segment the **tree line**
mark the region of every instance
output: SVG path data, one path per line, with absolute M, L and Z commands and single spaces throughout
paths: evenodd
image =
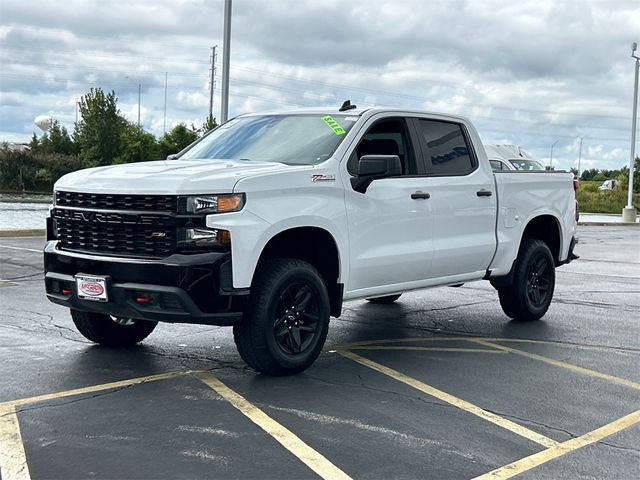
M 114 91 L 106 93 L 100 88 L 91 89 L 79 102 L 81 120 L 74 124 L 74 131 L 70 134 L 65 127 L 54 121 L 50 129 L 39 137 L 34 133 L 27 150 L 11 151 L 6 144 L 0 147 L 0 189 L 7 191 L 51 191 L 56 180 L 67 173 L 83 168 L 163 159 L 182 150 L 202 135 L 217 126 L 215 118 L 208 116 L 200 127 L 179 123 L 159 138 L 136 124 L 125 119 L 117 105 L 118 100 Z

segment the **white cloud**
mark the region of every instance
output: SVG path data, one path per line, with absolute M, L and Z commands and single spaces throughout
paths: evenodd
M 639 40 L 640 6 L 636 0 L 561 2 L 553 0 L 471 0 L 467 1 L 377 0 L 269 0 L 243 0 L 234 3 L 233 19 L 230 115 L 248 111 L 322 105 L 337 105 L 347 98 L 360 105 L 390 105 L 460 113 L 473 119 L 486 142 L 520 144 L 544 161 L 549 159 L 551 144 L 557 140 L 553 163 L 567 169 L 576 162 L 579 137 L 583 137 L 583 162 L 595 162 L 605 168 L 618 167 L 628 161 L 630 115 L 633 63 L 629 57 L 629 43 Z M 71 0 L 64 2 L 3 0 L 0 24 L 0 139 L 29 139 L 34 129 L 32 118 L 41 113 L 53 114 L 71 128 L 75 117 L 75 99 L 95 86 L 116 91 L 120 107 L 130 121 L 137 121 L 138 83 L 142 86 L 142 118 L 145 128 L 161 136 L 164 122 L 164 79 L 168 72 L 167 127 L 181 121 L 200 125 L 208 113 L 209 47 L 222 44 L 222 3 L 199 0 L 137 0 L 107 3 L 96 0 Z M 222 52 L 219 48 L 215 113 L 219 117 Z

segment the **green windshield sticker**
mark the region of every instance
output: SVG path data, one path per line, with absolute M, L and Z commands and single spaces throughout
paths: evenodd
M 322 120 L 333 130 L 336 135 L 342 135 L 346 133 L 346 132 L 342 126 L 330 115 L 322 116 Z

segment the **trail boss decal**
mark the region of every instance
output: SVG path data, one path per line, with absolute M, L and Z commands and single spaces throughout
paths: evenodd
M 311 176 L 311 181 L 313 182 L 334 181 L 335 181 L 335 175 L 328 175 L 316 174 Z

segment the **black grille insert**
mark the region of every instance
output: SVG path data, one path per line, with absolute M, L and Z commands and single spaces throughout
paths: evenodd
M 84 193 L 57 191 L 55 200 L 57 206 L 63 206 L 92 209 L 113 210 L 148 211 L 177 212 L 177 196 L 155 195 L 125 195 Z
M 132 225 L 113 225 L 90 222 L 80 222 L 59 217 L 55 222 L 57 235 L 61 248 L 68 250 L 116 255 L 159 257 L 165 256 L 176 249 L 176 227 Z

